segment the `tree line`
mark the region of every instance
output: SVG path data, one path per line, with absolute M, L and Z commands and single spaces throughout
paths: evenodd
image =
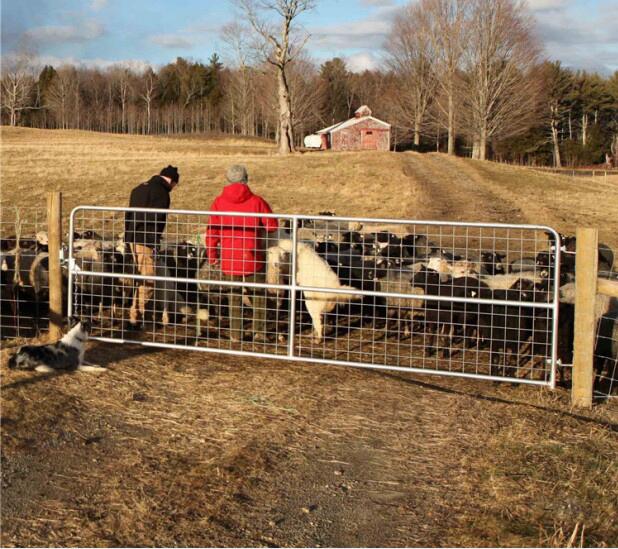
M 309 133 L 351 117 L 359 105 L 368 104 L 375 116 L 392 123 L 392 147 L 430 150 L 524 164 L 570 166 L 618 162 L 618 71 L 609 77 L 563 67 L 560 62 L 543 59 L 541 46 L 534 32 L 534 20 L 524 4 L 516 0 L 421 0 L 409 3 L 398 12 L 384 48 L 384 62 L 378 69 L 351 73 L 343 59 L 336 57 L 317 65 L 303 47 L 308 37 L 295 23 L 298 17 L 315 6 L 311 0 L 236 0 L 244 18 L 223 28 L 221 34 L 229 61 L 225 66 L 216 52 L 205 62 L 180 57 L 164 66 L 138 70 L 120 65 L 104 69 L 67 65 L 34 71 L 26 55 L 2 65 L 2 123 L 43 128 L 79 129 L 132 134 L 167 134 L 211 132 L 276 139 L 281 153 L 293 151 Z

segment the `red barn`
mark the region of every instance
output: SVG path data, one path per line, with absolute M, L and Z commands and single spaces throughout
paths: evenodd
M 317 132 L 321 139 L 321 150 L 330 149 L 338 151 L 373 150 L 390 151 L 390 124 L 373 117 L 369 108 L 363 105 L 355 111 L 355 117 L 323 129 Z

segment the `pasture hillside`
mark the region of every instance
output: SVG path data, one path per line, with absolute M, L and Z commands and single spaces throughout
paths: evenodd
M 548 224 L 563 232 L 573 232 L 577 226 L 597 226 L 602 240 L 613 245 L 618 244 L 618 220 L 615 215 L 618 198 L 618 176 L 577 179 L 515 167 L 432 154 L 366 152 L 360 153 L 312 152 L 284 158 L 276 155 L 273 144 L 261 140 L 199 137 L 158 137 L 103 134 L 80 131 L 43 130 L 3 127 L 1 151 L 2 203 L 25 206 L 44 204 L 44 193 L 49 190 L 63 190 L 66 210 L 78 204 L 121 206 L 127 204 L 130 189 L 169 163 L 177 165 L 181 173 L 181 184 L 173 193 L 173 208 L 207 209 L 222 187 L 226 168 L 232 163 L 244 163 L 248 168 L 253 189 L 267 198 L 276 212 L 313 214 L 332 209 L 339 215 Z
M 110 368 L 105 374 L 51 375 L 7 370 L 9 350 L 3 349 L 0 363 L 2 504 L 0 546 L 504 546 L 617 546 L 618 512 L 615 499 L 618 476 L 618 412 L 614 401 L 585 412 L 571 409 L 568 391 L 415 375 L 94 342 L 89 346 L 87 359 Z M 249 167 L 252 187 L 270 201 L 276 211 L 306 213 L 333 210 L 343 215 L 549 224 L 566 233 L 582 225 L 600 227 L 602 240 L 618 246 L 618 180 L 577 179 L 438 154 L 390 153 L 304 153 L 281 159 L 272 144 L 258 140 L 122 136 L 80 132 L 2 128 L 2 206 L 44 206 L 46 190 L 63 190 L 66 210 L 78 204 L 125 205 L 131 188 L 168 163 L 178 164 L 182 176 L 172 199 L 177 208 L 207 208 L 222 186 L 226 166 L 241 162 Z

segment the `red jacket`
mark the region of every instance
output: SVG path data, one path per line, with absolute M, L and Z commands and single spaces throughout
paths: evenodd
M 277 219 L 265 217 L 249 217 L 225 215 L 211 215 L 205 237 L 208 258 L 210 263 L 215 263 L 220 256 L 222 272 L 229 275 L 247 275 L 263 271 L 265 266 L 264 259 L 264 247 L 259 234 L 264 229 L 269 232 L 275 231 L 278 226 Z M 240 183 L 234 183 L 224 187 L 223 192 L 213 201 L 210 211 L 261 213 L 272 213 L 271 208 L 265 200 L 254 194 L 246 184 Z M 220 251 L 216 248 L 220 243 Z

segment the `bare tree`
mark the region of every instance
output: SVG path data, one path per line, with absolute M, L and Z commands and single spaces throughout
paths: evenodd
M 262 40 L 261 49 L 266 60 L 275 67 L 276 71 L 279 109 L 278 138 L 278 150 L 280 154 L 287 154 L 295 150 L 293 131 L 292 101 L 290 95 L 290 86 L 288 80 L 288 67 L 302 49 L 308 38 L 308 35 L 294 44 L 293 24 L 298 17 L 315 6 L 315 0 L 237 0 L 238 4 L 244 12 L 251 26 Z M 279 32 L 276 32 L 276 25 L 267 19 L 274 14 L 279 24 Z
M 72 99 L 74 102 L 75 94 L 75 89 L 77 85 L 77 80 L 74 66 L 66 65 L 58 69 L 51 83 L 47 99 L 47 106 L 54 112 L 57 127 L 64 129 L 70 128 L 69 121 L 69 116 L 72 110 L 71 105 Z
M 34 80 L 30 65 L 30 57 L 26 54 L 19 54 L 15 59 L 3 62 L 3 72 L 1 80 L 1 108 L 7 111 L 9 116 L 9 122 L 11 126 L 16 126 L 19 118 L 20 113 L 24 110 L 31 108 L 31 91 L 34 85 Z
M 305 136 L 317 127 L 320 121 L 320 114 L 317 107 L 321 91 L 317 84 L 318 76 L 316 67 L 306 55 L 302 55 L 292 64 L 288 79 L 290 84 L 290 88 L 292 101 L 293 123 L 297 139 L 297 143 L 302 144 Z
M 230 85 L 228 90 L 230 109 L 233 114 L 232 119 L 232 127 L 235 127 L 237 117 L 240 123 L 240 135 L 255 135 L 255 88 L 253 63 L 255 55 L 249 39 L 250 35 L 249 29 L 237 22 L 223 26 L 220 34 L 222 39 L 226 43 L 237 69 L 230 74 Z
M 140 80 L 140 85 L 139 96 L 146 106 L 146 133 L 150 135 L 151 131 L 152 104 L 157 94 L 156 86 L 157 78 L 151 67 L 148 67 Z
M 391 75 L 377 71 L 366 70 L 361 73 L 352 73 L 350 76 L 350 85 L 351 93 L 354 97 L 358 105 L 369 105 L 375 117 L 388 119 L 389 113 L 388 109 L 385 109 L 386 104 L 385 97 L 388 85 Z
M 534 24 L 525 4 L 517 0 L 471 0 L 470 29 L 464 55 L 465 83 L 461 99 L 466 130 L 473 143 L 473 158 L 485 160 L 489 139 L 504 138 L 516 135 L 528 129 L 538 111 L 539 90 L 538 79 L 534 77 L 533 70 L 538 62 L 540 50 L 533 32 Z
M 439 96 L 436 105 L 439 111 L 446 116 L 448 137 L 447 153 L 451 155 L 455 155 L 456 125 L 456 91 L 462 58 L 467 41 L 467 33 L 469 28 L 467 18 L 469 0 L 421 0 L 420 7 L 423 11 L 428 22 L 429 37 L 432 42 L 432 49 L 434 53 L 434 69 L 437 82 L 441 89 L 445 102 Z
M 95 100 L 94 104 L 95 108 L 95 112 L 97 119 L 97 124 L 100 131 L 109 131 L 107 124 L 107 75 L 97 70 L 92 72 L 90 83 L 92 87 Z
M 555 62 L 546 62 L 540 67 L 540 71 L 543 82 L 545 113 L 550 131 L 553 148 L 553 152 L 554 166 L 558 168 L 562 167 L 559 138 L 562 123 L 566 114 L 570 107 L 568 96 L 572 83 L 572 75 L 570 71 L 562 67 L 559 61 Z
M 113 72 L 113 78 L 121 108 L 121 133 L 125 133 L 127 130 L 127 106 L 130 98 L 130 94 L 132 90 L 130 86 L 130 73 L 128 69 L 124 67 L 117 67 Z
M 265 62 L 257 68 L 256 77 L 256 88 L 261 91 L 256 98 L 256 108 L 259 114 L 259 118 L 261 123 L 258 132 L 262 137 L 269 138 L 274 134 L 275 138 L 278 138 L 279 124 L 279 107 L 277 86 L 278 86 L 275 73 L 276 68 Z
M 432 63 L 434 58 L 433 46 L 430 36 L 430 30 L 427 15 L 419 4 L 410 3 L 401 10 L 394 21 L 393 28 L 387 42 L 387 61 L 389 65 L 401 80 L 401 91 L 393 98 L 399 114 L 399 125 L 403 127 L 410 127 L 413 132 L 415 146 L 420 145 L 420 139 L 428 107 L 435 92 L 436 84 Z

